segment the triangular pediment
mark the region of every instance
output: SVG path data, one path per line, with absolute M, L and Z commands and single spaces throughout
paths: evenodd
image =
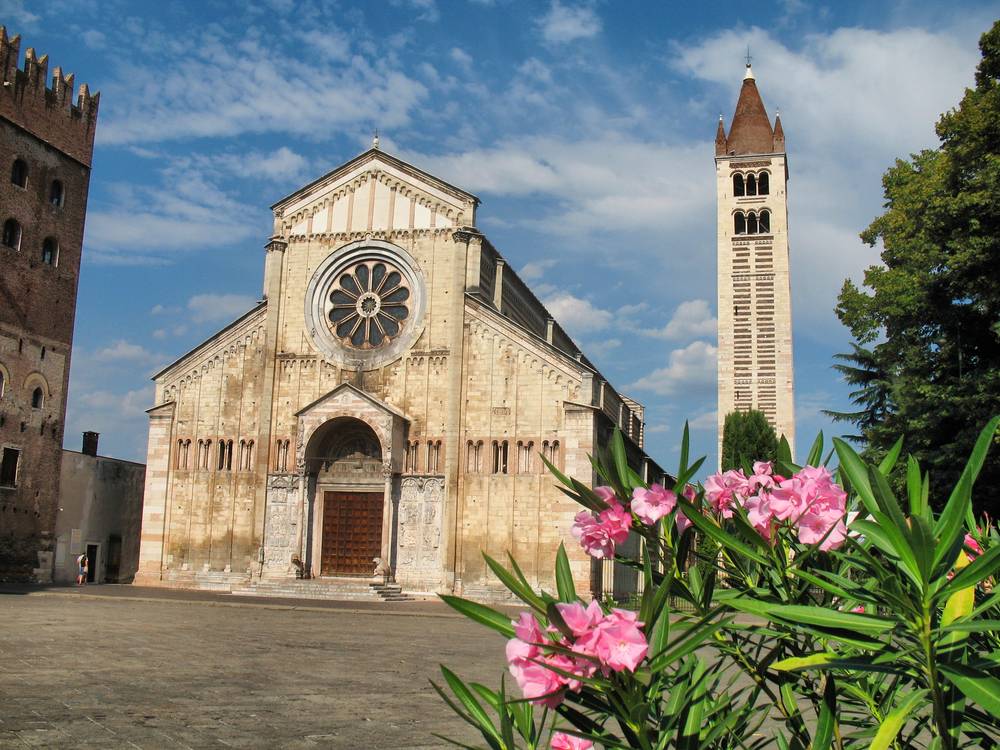
M 480 201 L 475 196 L 378 149 L 371 149 L 283 199 L 273 206 L 277 227 L 289 238 L 362 232 L 377 232 L 455 228 L 474 225 L 476 207 Z
M 349 383 L 343 383 L 295 413 L 296 417 L 304 417 L 318 411 L 327 412 L 331 410 L 337 411 L 339 407 L 355 407 L 361 404 L 365 404 L 378 410 L 386 415 L 397 417 L 407 421 L 411 421 L 404 413 L 389 404 Z

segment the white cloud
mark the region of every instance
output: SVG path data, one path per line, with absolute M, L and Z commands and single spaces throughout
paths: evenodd
M 689 339 L 704 336 L 715 335 L 717 331 L 717 321 L 708 302 L 702 299 L 683 301 L 677 307 L 672 317 L 663 328 L 642 331 L 647 335 L 670 340 L 678 340 Z
M 472 66 L 473 60 L 472 56 L 460 48 L 455 47 L 451 49 L 449 55 L 452 60 L 465 70 L 470 70 Z
M 703 395 L 716 390 L 716 369 L 717 347 L 704 341 L 695 341 L 685 347 L 670 352 L 667 365 L 636 381 L 628 387 L 632 389 L 651 391 L 657 395 L 666 396 L 682 394 L 689 397 L 696 394 Z
M 40 16 L 26 9 L 23 0 L 9 0 L 3 4 L 2 10 L 8 23 L 8 35 L 14 31 L 14 27 L 21 28 L 32 27 L 40 18 Z
M 140 345 L 120 339 L 99 350 L 93 355 L 99 362 L 106 363 L 124 362 L 147 365 L 163 360 L 161 355 L 151 352 Z
M 717 410 L 712 410 L 701 413 L 689 420 L 689 427 L 693 430 L 717 430 L 718 422 Z
M 602 26 L 601 21 L 593 8 L 586 6 L 574 6 L 564 5 L 557 0 L 553 0 L 548 12 L 539 21 L 539 28 L 544 39 L 551 43 L 565 43 L 593 37 L 600 33 Z
M 392 65 L 393 57 L 359 43 L 348 50 L 326 49 L 325 59 L 287 54 L 279 35 L 261 34 L 253 30 L 225 35 L 215 26 L 188 40 L 164 42 L 162 46 L 144 51 L 146 63 L 127 65 L 127 75 L 101 86 L 106 97 L 118 105 L 105 116 L 96 136 L 101 143 L 115 145 L 209 137 L 234 137 L 244 133 L 291 133 L 310 137 L 376 123 L 388 129 L 408 124 L 413 110 L 427 95 L 426 86 Z M 424 3 L 423 15 L 432 12 L 429 4 Z M 342 61 L 330 60 L 330 55 L 343 57 Z
M 534 281 L 542 278 L 547 270 L 551 268 L 556 264 L 556 260 L 552 259 L 541 259 L 526 263 L 519 271 L 518 274 L 524 281 Z
M 237 318 L 250 310 L 257 304 L 257 300 L 246 295 L 205 293 L 193 296 L 188 300 L 187 308 L 193 315 L 194 320 L 198 322 L 216 322 L 227 321 Z
M 440 13 L 435 0 L 390 0 L 392 5 L 399 7 L 406 7 L 410 8 L 416 12 L 416 19 L 429 22 L 437 22 L 440 18 Z
M 223 169 L 234 175 L 259 182 L 263 178 L 274 180 L 300 180 L 305 178 L 307 169 L 312 165 L 306 158 L 287 147 L 283 146 L 271 152 L 252 152 L 238 155 L 230 154 L 209 158 L 205 166 L 211 168 Z
M 96 50 L 104 48 L 106 44 L 106 35 L 100 31 L 91 29 L 83 32 L 81 36 L 84 43 L 88 48 Z
M 613 312 L 597 307 L 587 300 L 563 291 L 554 294 L 544 299 L 543 303 L 556 321 L 574 337 L 580 336 L 607 328 L 613 319 Z
M 415 154 L 413 160 L 435 174 L 455 182 L 472 191 L 507 196 L 545 195 L 556 199 L 551 209 L 536 208 L 537 214 L 520 221 L 522 226 L 563 235 L 568 232 L 583 234 L 595 230 L 680 230 L 704 226 L 714 215 L 715 187 L 708 142 L 676 146 L 644 142 L 611 135 L 594 140 L 566 141 L 548 137 L 528 137 L 505 141 L 493 146 L 442 156 Z

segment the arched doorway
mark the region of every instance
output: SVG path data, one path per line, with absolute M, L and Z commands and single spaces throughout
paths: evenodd
M 329 421 L 316 430 L 305 449 L 306 471 L 314 488 L 314 558 L 320 576 L 370 576 L 374 567 L 373 558 L 382 556 L 385 509 L 385 479 L 383 473 L 382 447 L 376 433 L 363 420 L 347 417 L 339 417 Z

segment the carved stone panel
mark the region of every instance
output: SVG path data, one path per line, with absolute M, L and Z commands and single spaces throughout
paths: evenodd
M 264 542 L 264 567 L 265 575 L 284 575 L 295 572 L 291 562 L 293 556 L 298 555 L 299 535 L 299 526 L 301 515 L 301 504 L 299 488 L 300 476 L 292 474 L 273 474 L 268 476 L 267 487 L 267 499 Z
M 424 572 L 435 573 L 440 570 L 441 529 L 444 489 L 444 477 L 407 477 L 401 479 L 398 519 L 398 569 L 400 573 Z

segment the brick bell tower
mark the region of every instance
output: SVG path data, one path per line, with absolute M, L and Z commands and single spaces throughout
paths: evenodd
M 0 26 L 0 242 L 0 551 L 0 580 L 51 580 L 53 535 L 57 510 L 66 403 L 81 254 L 99 98 L 83 84 L 73 102 L 74 77 L 56 67 L 48 87 L 48 56 L 37 57 L 33 48 L 25 50 L 23 68 L 19 68 L 20 36 L 9 38 L 5 27 Z
M 787 202 L 788 169 L 784 135 L 779 115 L 771 126 L 748 58 L 745 75 L 728 136 L 720 115 L 715 146 L 718 210 L 718 439 L 720 462 L 725 416 L 733 411 L 761 410 L 779 435 L 784 435 L 794 450 L 795 442 L 794 396 Z

